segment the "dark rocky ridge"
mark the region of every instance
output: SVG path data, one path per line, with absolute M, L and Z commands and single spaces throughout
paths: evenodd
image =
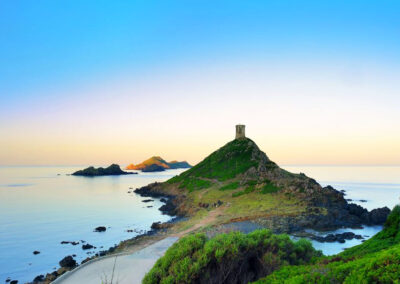
M 91 177 L 98 176 L 119 175 L 136 174 L 138 173 L 132 172 L 126 172 L 121 170 L 120 166 L 116 164 L 113 164 L 106 168 L 98 167 L 100 168 L 89 167 L 83 170 L 76 171 L 71 175 L 80 176 L 84 176 Z

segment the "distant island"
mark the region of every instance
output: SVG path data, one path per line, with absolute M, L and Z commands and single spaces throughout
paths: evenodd
M 131 164 L 129 165 L 124 169 L 129 170 L 140 170 L 144 172 L 152 172 L 163 171 L 167 169 L 168 169 L 191 168 L 192 166 L 188 163 L 185 161 L 177 162 L 179 161 L 174 161 L 168 162 L 163 159 L 159 156 L 154 156 L 150 158 L 137 165 Z
M 120 166 L 116 164 L 113 164 L 106 168 L 101 167 L 97 168 L 95 168 L 92 166 L 85 169 L 74 172 L 72 175 L 79 176 L 86 176 L 88 177 L 101 176 L 120 175 L 135 174 L 137 173 L 130 172 L 126 172 L 121 170 Z

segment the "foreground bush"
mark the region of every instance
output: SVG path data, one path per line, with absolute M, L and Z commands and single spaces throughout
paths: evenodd
M 204 234 L 190 235 L 182 239 L 169 248 L 164 256 L 158 260 L 153 268 L 143 279 L 143 283 L 245 283 L 256 280 L 269 274 L 280 267 L 288 265 L 297 265 L 309 263 L 315 256 L 319 256 L 320 252 L 315 251 L 310 242 L 303 240 L 296 242 L 291 241 L 287 235 L 275 235 L 267 230 L 257 230 L 247 235 L 237 232 L 222 234 L 208 240 Z

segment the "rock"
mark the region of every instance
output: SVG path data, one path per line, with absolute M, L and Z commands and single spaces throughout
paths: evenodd
M 151 226 L 151 229 L 155 229 L 156 230 L 161 229 L 165 229 L 169 228 L 173 226 L 173 224 L 169 223 L 154 222 Z
M 147 206 L 147 208 L 152 208 L 154 206 Z
M 160 202 L 166 203 L 167 201 L 167 199 L 163 198 L 162 199 L 161 197 Z
M 35 250 L 33 253 L 35 255 L 40 254 L 40 252 Z
M 66 272 L 70 270 L 70 269 L 74 267 L 62 267 L 58 269 L 56 273 L 57 273 L 57 276 L 61 276 L 62 275 Z
M 94 229 L 96 230 L 93 231 L 98 232 L 105 232 L 106 231 L 106 227 L 104 226 L 100 226 Z
M 84 244 L 83 246 L 82 244 L 82 249 L 85 250 L 86 250 L 94 248 L 94 246 L 89 244 Z
M 120 166 L 116 164 L 113 164 L 106 168 L 98 167 L 100 168 L 89 167 L 83 170 L 75 171 L 72 175 L 79 176 L 83 176 L 92 177 L 97 176 L 118 175 L 136 174 L 138 173 L 132 172 L 125 172 L 121 170 Z
M 360 201 L 359 199 L 359 201 L 364 203 L 368 201 L 366 200 L 361 199 Z
M 81 264 L 83 264 L 91 260 L 92 259 L 88 257 L 82 261 Z
M 165 168 L 162 166 L 155 164 L 150 164 L 152 165 L 145 166 L 142 170 L 142 172 L 156 172 L 165 171 Z
M 44 275 L 39 275 L 35 277 L 33 281 L 33 283 L 43 282 L 45 279 Z
M 63 258 L 59 263 L 59 264 L 61 267 L 62 268 L 72 268 L 76 266 L 76 262 L 73 258 L 72 256 L 67 256 Z
M 382 208 L 374 209 L 369 212 L 369 218 L 370 224 L 378 225 L 383 224 L 384 224 L 387 218 L 391 211 L 388 207 L 384 207 Z
M 198 202 L 198 206 L 202 208 L 208 208 L 209 206 L 209 204 L 208 203 L 204 203 L 200 202 L 199 204 Z
M 17 284 L 18 282 L 18 280 L 14 280 L 10 281 L 10 284 Z
M 169 199 L 166 203 L 167 204 L 162 205 L 159 209 L 163 214 L 166 214 L 172 216 L 176 215 L 176 207 L 173 202 L 173 199 Z
M 55 280 L 56 279 L 58 275 L 56 271 L 55 272 L 49 273 L 46 274 L 45 280 L 50 282 Z
M 7 283 L 11 281 L 10 277 L 9 277 L 4 281 Z
M 141 201 L 145 203 L 151 202 L 154 202 L 154 200 L 152 199 L 146 199 L 144 200 Z
M 362 239 L 364 238 L 360 235 L 357 235 L 352 232 L 344 232 L 346 233 L 333 234 L 329 234 L 324 237 L 311 235 L 310 238 L 319 242 L 334 242 L 345 243 L 345 240 L 351 240 L 355 238 L 358 239 Z

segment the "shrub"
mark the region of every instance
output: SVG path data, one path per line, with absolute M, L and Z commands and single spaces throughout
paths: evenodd
M 165 255 L 157 261 L 155 265 L 142 281 L 146 284 L 153 283 L 240 283 L 253 281 L 270 273 L 277 268 L 290 264 L 295 265 L 309 263 L 313 257 L 321 254 L 314 250 L 309 242 L 304 240 L 295 243 L 286 235 L 275 235 L 266 229 L 255 231 L 247 235 L 239 232 L 218 235 L 207 241 L 205 234 L 190 235 L 183 238 L 168 249 Z
M 233 182 L 231 183 L 230 183 L 226 185 L 219 188 L 219 190 L 223 191 L 228 190 L 234 190 L 238 188 L 239 186 L 239 182 Z

